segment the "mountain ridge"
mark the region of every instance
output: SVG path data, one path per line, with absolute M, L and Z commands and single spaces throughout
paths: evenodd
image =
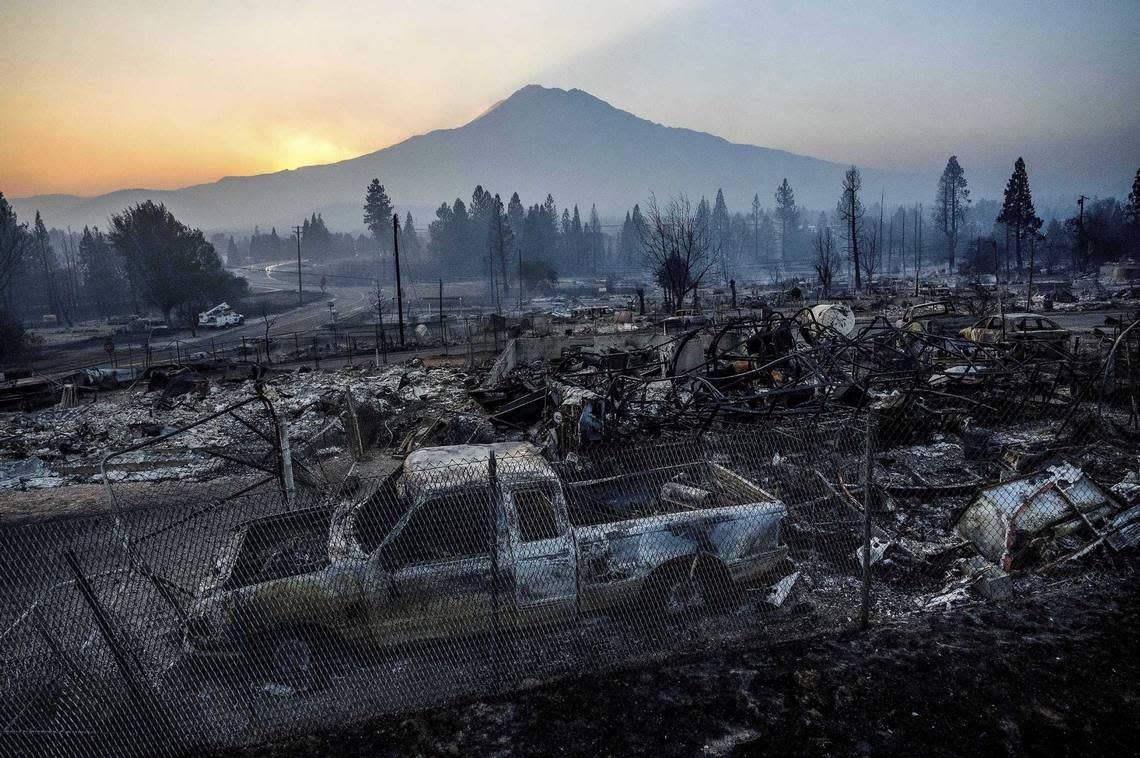
M 148 198 L 165 203 L 181 220 L 209 231 L 242 231 L 258 225 L 285 227 L 314 212 L 322 213 L 332 229 L 362 230 L 361 207 L 365 187 L 374 175 L 384 183 L 399 209 L 426 212 L 458 197 L 466 199 L 477 183 L 506 199 L 517 190 L 526 205 L 541 201 L 549 191 L 560 206 L 597 204 L 600 213 L 612 217 L 645 200 L 652 191 L 662 197 L 682 192 L 698 198 L 723 188 L 732 210 L 747 210 L 755 193 L 768 208 L 777 184 L 787 176 L 801 205 L 813 209 L 833 207 L 845 165 L 779 149 L 732 142 L 715 134 L 657 123 L 620 109 L 583 90 L 526 85 L 460 126 L 435 129 L 380 149 L 340 161 L 247 176 L 233 175 L 172 190 L 126 188 L 88 197 L 59 193 L 12 199 L 20 216 L 40 210 L 49 226 L 105 225 L 110 214 Z M 894 196 L 932 183 L 903 174 L 864 169 L 865 187 L 889 183 Z M 421 229 L 430 219 L 419 218 Z

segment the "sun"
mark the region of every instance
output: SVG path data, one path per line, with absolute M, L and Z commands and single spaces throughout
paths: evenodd
M 275 141 L 269 160 L 275 170 L 293 169 L 305 166 L 331 163 L 353 157 L 358 153 L 353 148 L 314 134 L 295 132 L 280 135 Z

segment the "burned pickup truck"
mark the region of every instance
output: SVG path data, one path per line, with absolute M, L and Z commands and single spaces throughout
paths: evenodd
M 634 609 L 663 618 L 709 610 L 730 600 L 741 585 L 768 579 L 787 563 L 779 532 L 787 508 L 761 488 L 717 463 L 699 462 L 582 481 L 564 481 L 536 449 L 521 442 L 419 449 L 407 457 L 401 469 L 365 499 L 330 510 L 317 508 L 261 518 L 242 526 L 219 557 L 212 576 L 204 582 L 185 628 L 185 643 L 191 655 L 259 655 L 281 677 L 310 665 L 318 648 L 382 648 L 416 641 L 570 621 L 581 615 Z

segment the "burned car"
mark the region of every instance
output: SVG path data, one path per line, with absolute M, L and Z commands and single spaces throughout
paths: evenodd
M 270 516 L 243 525 L 219 557 L 213 575 L 203 584 L 185 627 L 186 652 L 195 656 L 254 656 L 265 662 L 270 675 L 291 684 L 312 675 L 319 649 L 380 648 L 417 641 L 470 635 L 494 629 L 532 627 L 628 607 L 653 608 L 662 618 L 706 610 L 731 597 L 739 585 L 764 580 L 787 562 L 779 531 L 787 509 L 771 495 L 718 463 L 700 462 L 589 480 L 567 482 L 527 443 L 498 443 L 419 449 L 408 456 L 401 469 L 367 498 L 329 511 L 318 508 Z
M 1035 313 L 1009 313 L 1002 315 L 995 315 L 983 318 L 972 326 L 961 330 L 960 335 L 969 341 L 985 345 L 994 345 L 1018 348 L 1022 350 L 1032 350 L 1036 348 L 1064 352 L 1068 349 L 1071 332 L 1050 319 Z
M 903 316 L 895 325 L 909 332 L 919 332 L 944 337 L 953 337 L 958 335 L 962 330 L 972 325 L 975 319 L 968 314 L 959 312 L 952 301 L 942 300 L 915 305 L 906 309 Z

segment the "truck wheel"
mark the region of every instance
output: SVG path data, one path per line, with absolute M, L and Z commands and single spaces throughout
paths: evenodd
M 276 639 L 266 640 L 266 644 L 262 651 L 262 668 L 267 681 L 288 687 L 298 692 L 306 692 L 323 686 L 329 679 L 329 668 L 332 664 L 325 652 L 325 646 L 319 645 L 312 635 L 295 631 L 286 633 Z
M 670 572 L 670 576 L 664 582 L 660 608 L 667 618 L 678 618 L 703 614 L 708 608 L 707 590 L 701 574 L 680 571 Z
M 297 637 L 288 637 L 277 644 L 273 651 L 271 676 L 278 683 L 289 686 L 298 691 L 305 691 L 313 686 L 315 663 L 312 645 L 307 640 Z
M 727 572 L 718 563 L 702 560 L 693 568 L 690 558 L 661 569 L 650 580 L 647 597 L 649 604 L 663 619 L 674 619 L 715 613 L 728 609 L 738 600 L 737 590 Z

